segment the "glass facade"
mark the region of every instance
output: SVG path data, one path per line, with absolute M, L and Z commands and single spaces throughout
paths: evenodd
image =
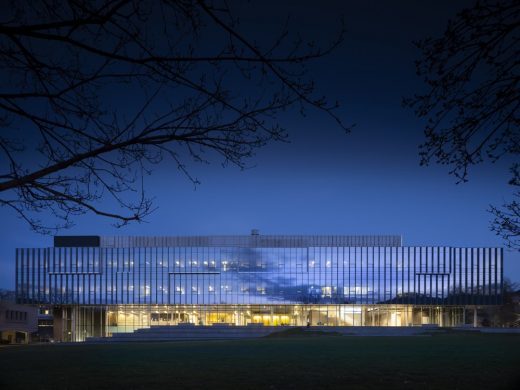
M 17 297 L 20 302 L 55 306 L 55 322 L 60 320 L 63 337 L 79 341 L 89 335 L 103 335 L 155 325 L 171 325 L 183 322 L 198 324 L 227 323 L 242 325 L 255 322 L 270 325 L 414 325 L 428 323 L 452 326 L 464 321 L 464 306 L 499 305 L 502 291 L 502 248 L 469 248 L 401 246 L 400 236 L 255 236 L 218 237 L 100 237 L 99 246 L 78 246 L 20 249 L 16 251 L 17 271 L 16 275 Z

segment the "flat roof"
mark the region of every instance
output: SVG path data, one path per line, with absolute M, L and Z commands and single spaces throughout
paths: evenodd
M 256 232 L 250 235 L 222 235 L 200 236 L 54 236 L 54 247 L 88 247 L 123 248 L 134 247 L 138 248 L 149 247 L 264 247 L 268 248 L 277 247 L 327 247 L 331 246 L 360 247 L 375 246 L 398 247 L 402 246 L 402 237 L 398 235 L 261 235 Z

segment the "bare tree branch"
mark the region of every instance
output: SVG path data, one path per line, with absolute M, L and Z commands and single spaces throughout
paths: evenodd
M 0 205 L 9 207 L 36 231 L 47 232 L 72 225 L 74 216 L 88 212 L 112 219 L 119 226 L 134 221 L 140 221 L 155 208 L 144 190 L 144 179 L 156 164 L 168 159 L 195 184 L 198 180 L 191 176 L 187 167 L 189 161 L 210 162 L 216 158 L 242 167 L 255 150 L 271 141 L 284 141 L 288 134 L 277 121 L 277 114 L 293 107 L 300 109 L 313 108 L 322 111 L 347 130 L 335 113 L 336 104 L 330 104 L 315 92 L 314 83 L 306 68 L 307 62 L 324 57 L 341 43 L 344 29 L 324 49 L 306 44 L 292 35 L 287 24 L 275 40 L 260 43 L 242 33 L 240 25 L 225 1 L 171 0 L 148 1 L 128 0 L 113 1 L 61 0 L 12 0 L 0 24 L 0 95 L 0 156 L 2 163 L 0 174 Z M 54 224 L 44 223 L 36 215 L 49 210 L 55 217 Z
M 429 38 L 416 43 L 422 54 L 422 58 L 416 62 L 417 73 L 428 87 L 426 92 L 403 100 L 404 105 L 413 108 L 418 116 L 426 119 L 425 141 L 420 147 L 421 165 L 427 165 L 432 162 L 450 166 L 450 171 L 460 183 L 468 180 L 470 167 L 486 161 L 494 162 L 503 158 L 513 162 L 511 170 L 513 177 L 510 183 L 518 186 L 518 158 L 520 154 L 519 108 L 520 102 L 520 2 L 512 0 L 479 1 L 471 8 L 463 10 L 450 21 L 443 36 L 436 39 Z M 513 200 L 502 207 L 491 206 L 490 211 L 494 216 L 491 229 L 504 238 L 509 245 L 520 249 L 520 223 L 517 200 Z M 520 195 L 516 192 L 515 199 Z

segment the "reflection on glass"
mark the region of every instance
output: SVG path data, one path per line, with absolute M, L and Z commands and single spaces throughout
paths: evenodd
M 275 325 L 402 325 L 432 323 L 455 323 L 462 318 L 459 311 L 465 306 L 495 304 L 500 302 L 502 283 L 502 250 L 498 248 L 477 248 L 374 246 L 298 246 L 291 240 L 292 246 L 188 246 L 145 248 L 45 248 L 17 250 L 17 296 L 20 302 L 57 305 L 71 311 L 63 314 L 85 319 L 94 318 L 109 327 L 108 333 L 122 329 L 135 329 L 152 324 L 174 324 L 188 322 L 195 324 L 230 323 L 241 325 L 256 323 Z M 276 243 L 284 243 L 281 237 Z

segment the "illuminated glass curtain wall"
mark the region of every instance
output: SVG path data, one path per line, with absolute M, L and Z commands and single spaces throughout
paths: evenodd
M 100 248 L 94 247 L 16 249 L 16 285 L 18 301 L 25 303 L 98 305 L 129 304 L 205 305 L 210 304 L 362 304 L 471 305 L 500 304 L 502 288 L 502 248 L 402 247 L 293 247 L 287 248 L 201 247 Z

